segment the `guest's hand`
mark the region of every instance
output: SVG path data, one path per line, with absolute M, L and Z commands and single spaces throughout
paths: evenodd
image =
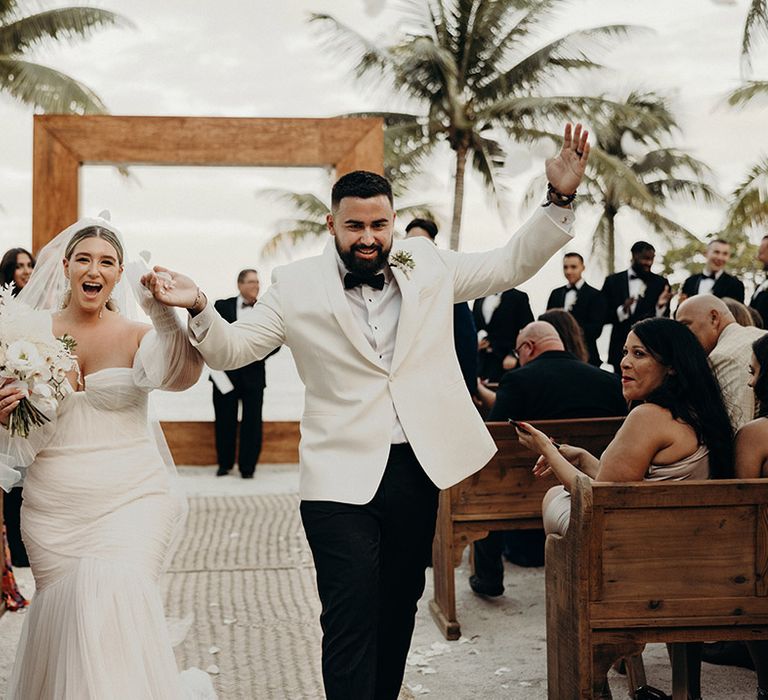
M 0 379 L 0 424 L 7 426 L 11 414 L 18 406 L 21 400 L 25 398 L 25 394 L 16 387 L 8 386 L 15 380 L 11 378 L 5 377 Z
M 666 307 L 674 296 L 671 289 L 670 285 L 665 285 L 663 292 L 659 296 L 657 302 L 657 307 L 662 308 Z
M 492 349 L 490 343 L 487 337 L 486 337 L 478 341 L 478 350 L 482 351 L 485 350 L 491 353 Z
M 192 308 L 199 299 L 200 289 L 192 279 L 181 274 L 156 265 L 152 271 L 142 276 L 141 284 L 147 288 L 158 301 L 168 306 L 173 306 L 185 308 Z
M 562 456 L 576 468 L 581 469 L 581 458 L 585 451 L 581 448 L 572 446 L 565 444 L 558 446 L 558 453 Z M 533 474 L 538 478 L 542 478 L 551 473 L 552 469 L 548 459 L 544 456 L 540 456 L 533 468 Z
M 511 354 L 507 354 L 503 359 L 502 364 L 502 368 L 507 371 L 514 369 L 518 366 L 518 360 L 516 356 Z
M 629 314 L 631 310 L 632 305 L 635 303 L 636 299 L 633 297 L 628 297 L 623 304 L 623 309 L 626 314 Z
M 556 453 L 557 449 L 552 442 L 552 441 L 546 434 L 530 425 L 529 423 L 520 422 L 515 427 L 520 443 L 528 449 L 541 455 L 552 454 L 553 449 Z
M 578 122 L 574 130 L 569 122 L 565 127 L 562 149 L 557 156 L 546 161 L 545 169 L 548 180 L 557 192 L 566 195 L 575 193 L 584 175 L 590 149 L 590 145 L 588 141 L 588 132 L 582 129 L 582 125 Z

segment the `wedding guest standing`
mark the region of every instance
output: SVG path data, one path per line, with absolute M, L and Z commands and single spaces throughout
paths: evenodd
M 20 511 L 23 499 L 21 486 L 12 489 L 3 499 L 3 514 L 11 560 L 14 565 L 20 567 L 29 566 L 28 556 L 22 540 L 20 528 Z M 16 295 L 25 286 L 31 275 L 35 264 L 35 260 L 31 253 L 23 248 L 13 248 L 5 253 L 0 263 L 0 285 L 14 285 L 13 294 Z
M 585 268 L 584 259 L 579 253 L 569 252 L 563 257 L 563 271 L 567 284 L 552 291 L 547 302 L 547 310 L 555 308 L 561 308 L 571 313 L 583 330 L 589 358 L 589 363 L 597 367 L 602 366 L 597 347 L 597 338 L 601 335 L 605 317 L 605 300 L 600 291 L 587 283 L 583 278 Z
M 258 360 L 225 373 L 229 383 L 219 374 L 212 374 L 216 446 L 218 465 L 217 476 L 227 476 L 234 464 L 236 452 L 239 470 L 242 478 L 247 479 L 253 478 L 261 451 L 263 430 L 262 413 L 264 390 L 266 385 L 265 360 Z M 214 305 L 217 312 L 229 323 L 248 319 L 257 303 L 260 287 L 258 272 L 254 269 L 244 269 L 238 274 L 237 283 L 239 292 L 237 296 L 216 301 Z M 238 448 L 238 413 L 241 405 L 242 411 Z
M 609 346 L 608 363 L 612 365 L 617 374 L 621 374 L 620 365 L 624 343 L 631 328 L 636 322 L 648 318 L 669 316 L 669 304 L 672 294 L 667 280 L 651 271 L 655 256 L 655 249 L 651 244 L 644 241 L 638 241 L 631 248 L 632 261 L 629 269 L 609 276 L 605 280 L 602 291 L 606 305 L 606 314 L 605 323 L 612 324 L 612 328 Z
M 766 278 L 755 290 L 750 301 L 749 306 L 758 312 L 764 323 L 768 321 L 768 234 L 762 238 L 758 251 L 757 259 L 762 265 L 764 270 L 767 274 Z
M 712 294 L 720 298 L 728 297 L 743 303 L 745 294 L 744 285 L 739 279 L 724 270 L 731 255 L 731 246 L 729 242 L 722 239 L 716 239 L 709 242 L 706 251 L 706 263 L 702 272 L 688 277 L 684 282 L 679 299 L 680 303 L 686 299 L 699 294 Z
M 158 301 L 190 309 L 189 335 L 210 366 L 225 369 L 263 358 L 282 343 L 290 347 L 306 392 L 301 424 L 300 491 L 302 521 L 313 555 L 321 604 L 323 678 L 327 700 L 397 700 L 434 536 L 439 489 L 449 487 L 484 466 L 496 449 L 467 391 L 454 350 L 452 328 L 453 304 L 511 288 L 532 276 L 570 237 L 573 215 L 569 205 L 582 178 L 589 153 L 586 132 L 566 126 L 562 151 L 545 165 L 550 185 L 545 203 L 504 247 L 483 253 L 464 254 L 442 250 L 420 238 L 393 242 L 394 214 L 391 184 L 377 174 L 360 170 L 346 174 L 334 184 L 327 223 L 331 237 L 323 254 L 278 268 L 252 319 L 229 325 L 210 307 L 204 294 L 191 278 L 159 267 L 148 281 Z

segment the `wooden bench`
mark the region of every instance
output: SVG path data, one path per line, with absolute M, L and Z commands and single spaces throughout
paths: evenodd
M 549 535 L 546 544 L 546 593 L 548 696 L 560 700 L 591 699 L 613 660 L 640 652 L 647 641 L 673 643 L 673 698 L 687 698 L 685 659 L 681 642 L 768 639 L 768 480 L 596 484 L 581 476 L 572 495 L 570 526 L 565 536 Z
M 456 640 L 462 635 L 456 613 L 454 568 L 460 564 L 464 548 L 494 530 L 536 529 L 542 527 L 541 502 L 546 491 L 557 483 L 554 478 L 536 479 L 531 472 L 536 456 L 521 445 L 512 426 L 507 423 L 487 423 L 488 428 L 498 448 L 496 455 L 484 468 L 452 487 L 441 492 L 433 548 L 434 597 L 430 602 L 430 611 L 437 625 L 447 640 Z M 624 418 L 587 419 L 532 422 L 558 442 L 582 446 L 598 456 L 613 438 Z

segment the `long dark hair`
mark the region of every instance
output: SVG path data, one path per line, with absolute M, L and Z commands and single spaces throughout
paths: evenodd
M 752 350 L 759 366 L 759 371 L 754 386 L 754 390 L 755 396 L 759 402 L 759 417 L 768 417 L 768 333 L 754 341 L 752 345 Z
M 28 255 L 34 267 L 35 261 L 35 257 L 26 249 L 19 247 L 9 249 L 0 260 L 0 285 L 8 285 L 12 283 L 14 279 L 14 275 L 16 268 L 18 256 L 22 254 Z M 19 289 L 15 289 L 15 293 L 18 293 Z
M 641 321 L 633 326 L 632 330 L 654 358 L 670 370 L 661 386 L 652 392 L 646 400 L 669 410 L 674 418 L 682 420 L 693 428 L 700 443 L 705 444 L 709 451 L 710 478 L 717 479 L 730 478 L 734 476 L 733 430 L 719 385 L 713 373 L 703 348 L 692 332 L 683 324 L 667 318 L 654 318 Z
M 555 308 L 547 311 L 539 316 L 537 320 L 547 322 L 555 328 L 563 343 L 564 349 L 572 354 L 582 361 L 587 362 L 589 358 L 583 330 L 571 313 L 562 308 Z

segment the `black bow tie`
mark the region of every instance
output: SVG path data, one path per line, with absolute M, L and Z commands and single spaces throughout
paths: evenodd
M 383 273 L 362 276 L 352 272 L 348 272 L 344 278 L 344 285 L 345 289 L 351 289 L 358 286 L 367 285 L 378 290 L 382 290 L 385 283 L 385 278 Z
M 242 303 L 242 307 L 240 308 L 253 308 L 256 302 L 254 299 L 254 301 L 249 303 L 250 302 L 244 301 Z
M 709 274 L 708 274 L 704 272 L 702 274 L 702 278 L 705 279 L 709 279 L 714 280 L 717 278 L 716 277 L 715 273 Z
M 573 291 L 578 292 L 578 288 L 574 285 L 568 285 L 566 291 Z

